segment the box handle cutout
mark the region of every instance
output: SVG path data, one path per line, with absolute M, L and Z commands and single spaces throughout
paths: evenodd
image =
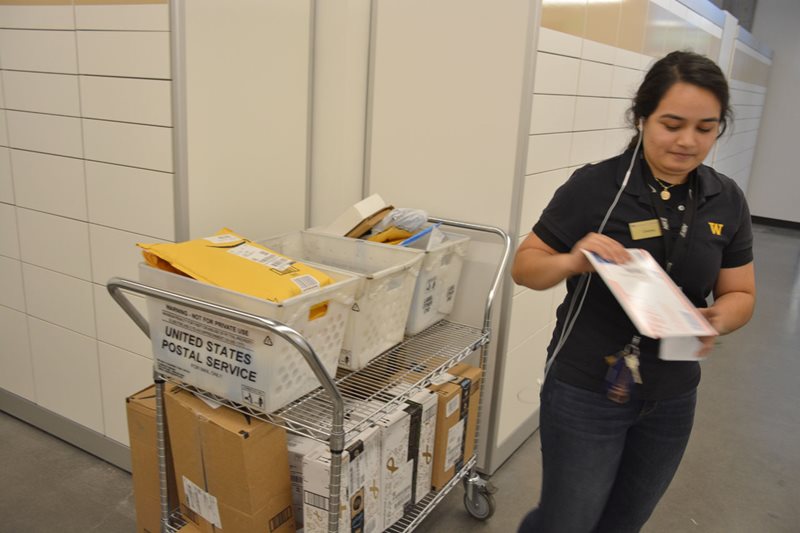
M 324 317 L 327 314 L 329 301 L 325 301 L 314 305 L 309 309 L 309 313 L 308 320 L 311 321 Z

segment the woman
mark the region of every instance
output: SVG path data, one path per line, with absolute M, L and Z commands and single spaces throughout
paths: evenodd
M 752 316 L 755 294 L 750 215 L 743 193 L 733 181 L 702 164 L 717 138 L 724 133 L 730 113 L 728 87 L 722 71 L 711 60 L 691 52 L 672 52 L 653 65 L 636 93 L 631 112 L 638 131 L 627 151 L 620 156 L 579 169 L 557 192 L 516 254 L 512 275 L 516 283 L 541 291 L 567 279 L 568 294 L 557 312 L 557 326 L 548 350 L 548 371 L 541 394 L 540 427 L 543 462 L 542 494 L 539 506 L 525 517 L 519 531 L 543 533 L 637 532 L 646 522 L 677 470 L 691 432 L 700 367 L 696 361 L 666 361 L 658 359 L 659 341 L 640 336 L 601 279 L 585 274 L 593 270 L 582 251 L 591 251 L 609 261 L 624 263 L 630 258 L 625 248 L 644 248 L 660 263 L 720 335 L 741 328 Z M 710 354 L 714 337 L 700 339 L 698 357 Z M 712 306 L 705 302 L 710 293 L 715 297 Z

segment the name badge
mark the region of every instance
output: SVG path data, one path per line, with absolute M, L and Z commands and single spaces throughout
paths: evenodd
M 629 223 L 630 232 L 633 240 L 639 240 L 657 237 L 662 235 L 661 229 L 657 219 L 646 220 L 637 222 Z

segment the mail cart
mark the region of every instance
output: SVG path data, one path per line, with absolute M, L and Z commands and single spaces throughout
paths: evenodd
M 502 253 L 487 292 L 482 327 L 475 327 L 444 319 L 411 336 L 371 361 L 365 368 L 352 372 L 342 371 L 332 376 L 309 341 L 295 329 L 279 321 L 178 291 L 168 290 L 135 281 L 113 278 L 107 284 L 108 292 L 144 333 L 151 336 L 151 323 L 137 309 L 126 294 L 133 293 L 179 308 L 192 310 L 266 332 L 268 338 L 281 339 L 290 345 L 313 373 L 320 387 L 268 414 L 236 398 L 222 396 L 154 370 L 156 389 L 156 425 L 162 533 L 178 531 L 186 522 L 168 496 L 167 442 L 165 436 L 164 393 L 167 382 L 256 418 L 270 422 L 292 432 L 326 444 L 330 450 L 330 471 L 328 513 L 328 532 L 333 533 L 339 531 L 340 488 L 342 480 L 342 457 L 347 437 L 367 428 L 380 418 L 396 410 L 424 388 L 445 378 L 448 370 L 475 352 L 479 352 L 480 369 L 486 371 L 491 332 L 492 308 L 511 252 L 511 238 L 502 230 L 496 227 L 430 217 L 429 222 L 455 228 L 494 235 L 502 240 Z M 493 487 L 476 472 L 476 454 L 459 462 L 454 475 L 449 481 L 408 508 L 400 519 L 384 530 L 393 533 L 413 531 L 447 494 L 461 482 L 465 488 L 464 504 L 468 512 L 477 519 L 485 520 L 494 513 Z M 478 395 L 478 421 L 485 388 L 481 386 Z M 470 449 L 477 451 L 478 430 Z

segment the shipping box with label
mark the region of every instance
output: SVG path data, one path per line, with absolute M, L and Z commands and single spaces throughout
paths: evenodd
M 161 516 L 156 433 L 156 410 L 155 385 L 151 386 L 126 398 L 126 406 L 131 458 L 133 485 L 136 513 L 137 533 L 161 533 Z M 170 500 L 176 502 L 177 496 L 174 476 L 167 476 Z M 167 454 L 167 471 L 172 470 L 172 455 Z
M 410 415 L 400 408 L 387 414 L 383 414 L 376 422 L 381 431 L 381 485 L 383 489 L 383 507 L 384 529 L 387 529 L 400 519 L 413 501 L 412 496 L 413 472 L 414 460 L 409 460 L 409 443 Z
M 166 393 L 165 398 L 166 414 L 170 429 L 170 438 L 181 510 L 205 533 L 217 532 L 246 533 L 290 533 L 295 531 L 285 429 L 248 416 L 223 406 L 213 405 L 184 390 L 179 389 Z
M 409 412 L 411 429 L 409 437 L 410 457 L 415 460 L 413 486 L 413 503 L 417 504 L 431 491 L 433 464 L 434 444 L 438 403 L 438 396 L 427 390 L 422 390 L 410 398 L 406 403 L 410 405 L 405 412 Z M 410 450 L 413 445 L 414 451 Z
M 454 475 L 474 453 L 474 441 L 477 422 L 479 396 L 474 393 L 479 391 L 482 369 L 466 365 L 456 365 L 428 387 L 439 396 L 432 479 L 432 485 L 435 490 L 441 490 Z M 455 373 L 461 371 L 461 376 Z
M 303 510 L 303 461 L 305 457 L 318 450 L 321 444 L 316 440 L 306 437 L 289 433 L 287 437 L 289 467 L 292 487 L 292 501 L 297 531 L 302 532 L 304 527 Z
M 475 452 L 475 444 L 479 411 L 480 393 L 481 393 L 482 369 L 463 363 L 459 363 L 449 369 L 448 373 L 452 374 L 460 378 L 459 382 L 463 388 L 468 388 L 469 392 L 467 409 L 468 413 L 467 418 L 464 449 L 464 461 L 468 460 Z
M 188 522 L 182 526 L 178 529 L 178 533 L 201 533 L 200 529 L 196 525 L 191 522 Z M 160 529 L 159 531 L 156 533 L 160 533 Z
M 409 424 L 410 428 L 408 438 L 409 460 L 413 460 L 412 497 L 411 505 L 418 504 L 431 490 L 433 463 L 434 443 L 436 427 L 438 400 L 438 395 L 426 389 L 423 389 L 413 394 L 406 402 L 406 406 L 403 410 L 409 414 Z M 407 386 L 398 386 L 389 389 L 387 393 L 399 395 L 407 391 Z
M 380 479 L 381 439 L 380 429 L 373 426 L 363 431 L 355 438 L 349 440 L 342 455 L 340 489 L 339 532 L 379 533 L 384 530 L 383 524 Z M 317 443 L 316 449 L 303 458 L 302 472 L 303 478 L 303 533 L 328 533 L 328 515 L 330 496 L 330 452 L 327 446 Z

